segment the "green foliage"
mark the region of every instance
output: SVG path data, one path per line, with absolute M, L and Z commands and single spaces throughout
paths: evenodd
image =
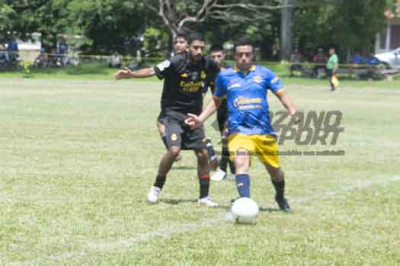
M 384 27 L 385 22 L 384 11 L 388 9 L 389 5 L 383 1 L 367 0 L 362 1 L 356 0 L 350 0 L 342 1 L 337 5 L 312 5 L 316 2 L 312 0 L 303 0 L 300 8 L 296 10 L 294 30 L 298 42 L 305 48 L 314 48 L 318 46 L 322 46 L 335 45 L 340 47 L 344 50 L 369 50 L 373 47 L 376 34 Z
M 8 30 L 11 26 L 12 25 L 11 18 L 10 18 L 14 13 L 14 12 L 13 8 L 9 5 L 4 3 L 4 1 L 0 1 L 0 32 L 3 31 Z
M 144 33 L 144 38 L 143 45 L 146 51 L 146 55 L 150 57 L 163 57 L 163 51 L 165 51 L 168 43 L 168 35 L 167 35 L 162 31 L 158 29 L 154 28 L 148 28 Z
M 195 16 L 202 6 L 203 0 L 195 0 L 191 1 L 181 0 L 170 1 L 172 12 L 167 16 L 175 26 L 166 26 L 157 12 L 159 0 L 53 0 L 49 1 L 45 0 L 0 0 L 0 39 L 4 39 L 5 34 L 10 31 L 15 32 L 22 38 L 26 37 L 33 32 L 40 32 L 45 47 L 54 48 L 56 44 L 58 36 L 62 34 L 86 36 L 84 43 L 85 53 L 94 53 L 107 54 L 114 50 L 127 54 L 133 54 L 144 46 L 151 56 L 161 56 L 167 48 L 170 41 L 166 38 L 172 36 L 172 28 L 178 26 L 178 22 L 186 16 Z M 294 28 L 295 40 L 303 49 L 335 44 L 346 50 L 362 49 L 371 50 L 376 33 L 381 30 L 385 22 L 384 11 L 389 10 L 395 11 L 397 0 L 378 1 L 374 0 L 362 0 L 328 1 L 324 4 L 315 0 L 299 0 L 295 12 Z M 245 34 L 249 35 L 256 45 L 260 47 L 264 59 L 271 59 L 271 45 L 279 40 L 281 10 L 265 10 L 265 16 L 260 17 L 256 20 L 252 20 L 255 12 L 246 12 L 239 8 L 235 7 L 224 10 L 229 16 L 230 21 L 209 17 L 203 23 L 196 23 L 190 22 L 184 25 L 186 29 L 205 31 L 210 42 L 231 42 L 238 37 Z M 274 0 L 255 0 L 250 2 L 257 5 L 268 3 L 278 5 L 282 1 Z M 244 4 L 248 1 L 235 0 L 229 1 L 221 0 L 219 4 Z M 144 35 L 145 39 L 144 43 L 138 40 Z

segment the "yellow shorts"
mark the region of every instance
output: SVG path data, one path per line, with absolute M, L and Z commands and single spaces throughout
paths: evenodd
M 243 150 L 247 150 L 251 155 L 256 155 L 262 163 L 266 163 L 275 168 L 280 168 L 280 159 L 278 153 L 278 149 L 277 140 L 275 136 L 271 135 L 251 135 L 237 134 L 233 134 L 228 137 L 228 148 L 230 152 L 230 157 L 232 161 L 236 155 L 238 151 Z

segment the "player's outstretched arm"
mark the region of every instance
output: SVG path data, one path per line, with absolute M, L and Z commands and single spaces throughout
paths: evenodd
M 149 68 L 146 68 L 135 71 L 133 71 L 128 68 L 126 68 L 122 70 L 118 70 L 114 75 L 117 80 L 123 79 L 136 78 L 145 78 L 153 76 L 157 73 L 155 71 L 153 67 Z
M 275 94 L 278 98 L 282 104 L 286 109 L 289 113 L 292 118 L 296 123 L 299 122 L 299 118 L 298 118 L 296 109 L 294 105 L 294 103 L 291 97 L 288 93 L 283 90 L 278 90 Z
M 194 114 L 188 114 L 189 118 L 185 120 L 185 123 L 189 125 L 191 128 L 195 128 L 199 127 L 203 123 L 216 111 L 219 106 L 221 102 L 221 101 L 218 97 L 214 96 L 212 98 L 207 105 L 205 109 L 202 113 L 198 116 Z

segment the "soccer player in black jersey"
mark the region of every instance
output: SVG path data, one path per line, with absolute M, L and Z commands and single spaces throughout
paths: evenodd
M 164 86 L 161 98 L 161 111 L 158 117 L 157 118 L 157 127 L 162 140 L 167 150 L 168 150 L 167 139 L 165 132 L 165 126 L 164 122 L 165 118 L 165 106 L 166 91 Z M 187 52 L 188 46 L 186 35 L 182 34 L 184 33 L 179 33 L 176 38 L 174 42 L 174 53 L 175 55 Z M 178 155 L 175 160 L 176 161 L 180 161 L 181 159 L 181 155 Z
M 157 75 L 157 77 L 164 80 L 165 100 L 165 129 L 167 140 L 167 144 L 169 148 L 161 160 L 156 179 L 147 196 L 147 200 L 151 203 L 157 203 L 159 195 L 166 181 L 166 177 L 181 149 L 186 150 L 194 150 L 198 163 L 198 175 L 200 187 L 200 195 L 198 203 L 209 207 L 215 207 L 219 205 L 211 200 L 209 196 L 210 178 L 208 164 L 206 144 L 206 140 L 203 126 L 193 130 L 184 122 L 188 118 L 187 113 L 201 114 L 203 106 L 203 89 L 204 83 L 209 76 L 215 76 L 219 71 L 219 66 L 208 58 L 204 56 L 205 42 L 204 36 L 198 33 L 193 33 L 188 36 L 189 49 L 187 53 L 178 54 L 170 59 L 163 62 L 152 68 L 147 68 L 132 72 L 128 69 L 118 71 L 115 75 L 116 79 L 127 78 L 143 78 Z
M 217 117 L 218 127 L 221 135 L 222 151 L 221 158 L 219 164 L 219 170 L 211 176 L 211 180 L 218 181 L 224 179 L 227 175 L 227 169 L 228 163 L 230 169 L 231 175 L 233 175 L 232 179 L 234 180 L 235 171 L 235 167 L 233 162 L 229 158 L 229 153 L 227 141 L 227 120 L 228 116 L 226 99 L 223 99 L 217 111 Z M 226 54 L 224 50 L 223 45 L 219 44 L 213 44 L 210 49 L 210 57 L 213 61 L 218 63 L 220 67 L 221 71 L 227 69 L 234 68 L 225 62 Z M 207 83 L 205 89 L 209 87 L 213 95 L 215 89 L 214 78 L 211 78 Z

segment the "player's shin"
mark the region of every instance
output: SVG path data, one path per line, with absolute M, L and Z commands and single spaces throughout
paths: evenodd
M 210 176 L 207 172 L 207 174 L 199 174 L 199 182 L 200 194 L 200 198 L 204 198 L 208 197 L 209 193 L 210 183 Z
M 162 189 L 166 181 L 166 176 L 164 175 L 165 176 L 161 175 L 157 175 L 156 180 L 154 184 L 154 186 L 160 188 L 160 190 Z
M 236 183 L 238 192 L 241 198 L 242 197 L 249 197 L 250 199 L 250 176 L 247 174 L 237 174 L 236 177 Z
M 227 146 L 224 145 L 222 148 L 222 154 L 220 164 L 220 169 L 224 171 L 225 173 L 227 169 L 227 166 L 229 158 L 229 151 L 227 147 Z
M 285 180 L 283 179 L 279 181 L 276 181 L 272 180 L 272 182 L 274 186 L 276 193 L 276 197 L 280 199 L 284 198 L 285 186 Z

